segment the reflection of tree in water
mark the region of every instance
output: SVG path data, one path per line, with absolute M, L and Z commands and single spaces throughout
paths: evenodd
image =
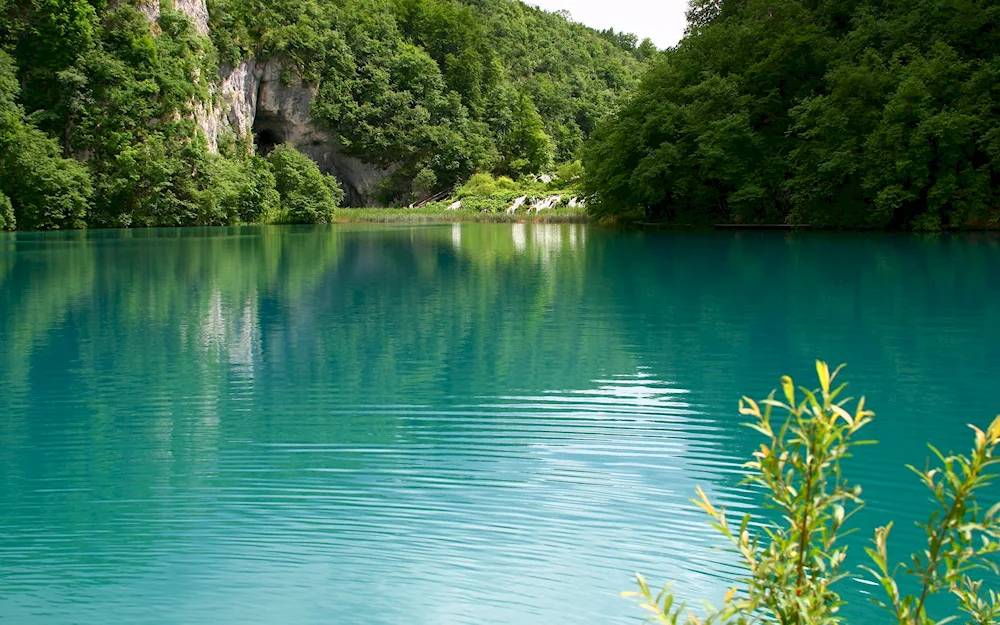
M 579 236 L 531 238 L 526 255 L 515 253 L 510 227 L 468 228 L 456 250 L 450 226 L 414 228 L 259 228 L 141 232 L 97 232 L 71 237 L 18 237 L 14 256 L 6 254 L 2 284 L 0 399 L 10 408 L 0 424 L 6 445 L 0 451 L 0 464 L 9 476 L 52 475 L 85 491 L 53 497 L 43 508 L 53 524 L 102 527 L 128 505 L 88 506 L 94 497 L 110 500 L 150 500 L 150 505 L 174 506 L 156 494 L 164 487 L 217 486 L 226 452 L 247 443 L 372 444 L 399 440 L 399 411 L 352 410 L 358 403 L 412 405 L 446 393 L 466 396 L 510 387 L 536 390 L 579 383 L 571 369 L 551 363 L 582 359 L 592 369 L 633 367 L 633 360 L 614 344 L 612 331 L 598 331 L 585 342 L 579 333 L 586 258 L 568 246 Z M 271 470 L 289 472 L 329 467 L 330 457 L 277 453 Z M 35 450 L 59 432 L 75 433 L 91 444 L 40 458 Z M 339 459 L 345 470 L 360 470 L 371 460 L 363 454 L 345 454 Z M 12 498 L 31 497 L 15 484 Z M 567 234 L 579 226 L 558 226 Z M 28 506 L 24 514 L 43 514 Z
M 586 256 L 572 253 L 567 236 L 561 253 L 517 254 L 508 225 L 464 228 L 459 249 L 455 248 L 452 226 L 441 227 L 361 230 L 345 239 L 341 263 L 306 301 L 296 302 L 288 313 L 295 321 L 278 330 L 286 333 L 275 341 L 304 350 L 311 356 L 284 363 L 294 369 L 274 373 L 301 379 L 303 375 L 337 380 L 338 386 L 386 397 L 412 397 L 412 393 L 445 385 L 455 392 L 478 392 L 504 384 L 536 386 L 568 372 L 551 366 L 557 353 L 601 363 L 612 357 L 627 361 L 608 330 L 584 342 L 580 334 Z M 538 262 L 541 258 L 552 258 L 552 268 Z M 561 226 L 569 233 L 577 226 Z
M 10 254 L 12 236 L 4 239 L 0 362 L 4 396 L 29 403 L 3 423 L 12 436 L 23 435 L 16 423 L 63 382 L 92 390 L 120 375 L 137 394 L 175 398 L 196 390 L 207 399 L 198 409 L 238 399 L 248 428 L 258 418 L 254 401 L 302 403 L 301 388 L 407 403 L 441 387 L 456 394 L 551 387 L 582 387 L 574 367 L 552 366 L 560 362 L 586 362 L 591 370 L 623 371 L 642 361 L 692 389 L 714 389 L 719 411 L 731 412 L 732 399 L 745 392 L 766 391 L 787 367 L 804 367 L 815 356 L 851 361 L 853 378 L 881 372 L 903 379 L 920 371 L 954 368 L 971 359 L 987 370 L 997 351 L 992 336 L 983 336 L 960 355 L 949 347 L 955 336 L 932 332 L 908 320 L 916 298 L 927 315 L 962 315 L 971 333 L 998 317 L 995 239 L 948 238 L 682 234 L 633 235 L 590 232 L 581 225 L 501 225 L 287 229 L 268 228 L 17 236 L 17 254 Z M 79 351 L 74 372 L 32 366 L 32 360 L 68 347 Z M 122 400 L 115 392 L 96 392 L 76 414 L 112 414 Z M 184 423 L 168 428 L 180 436 Z M 221 426 L 240 429 L 241 421 Z
M 1000 240 L 994 235 L 916 235 L 806 233 L 794 235 L 775 233 L 649 233 L 609 237 L 600 245 L 592 232 L 587 249 L 601 248 L 604 262 L 590 264 L 589 282 L 607 286 L 606 300 L 616 306 L 622 341 L 646 356 L 644 365 L 692 390 L 693 401 L 728 434 L 727 451 L 731 457 L 746 458 L 761 441 L 754 432 L 738 427 L 735 399 L 744 393 L 759 398 L 777 385 L 779 375 L 789 372 L 800 383 L 814 385 L 813 359 L 849 363 L 842 379 L 850 382 L 850 394 L 864 394 L 877 417 L 864 433 L 881 444 L 860 449 L 846 467 L 849 476 L 863 485 L 868 507 L 853 521 L 862 530 L 852 537 L 852 563 L 860 562 L 874 526 L 895 518 L 896 553 L 916 549 L 923 535 L 913 522 L 926 511 L 926 494 L 904 465 L 922 465 L 929 441 L 943 449 L 964 450 L 968 444 L 967 422 L 985 426 L 1000 407 L 994 374 L 1000 369 L 1000 333 L 995 331 L 1000 308 Z M 731 490 L 716 500 L 738 502 L 745 494 Z M 848 609 L 865 610 L 863 600 Z M 727 482 L 733 486 L 739 477 L 732 473 Z
M 555 224 L 448 225 L 413 227 L 263 228 L 9 236 L 0 240 L 0 436 L 0 468 L 9 509 L 2 528 L 10 545 L 43 522 L 73 536 L 78 553 L 129 559 L 126 541 L 165 539 L 186 531 L 168 520 L 240 513 L 262 520 L 321 492 L 342 518 L 386 506 L 416 470 L 476 484 L 487 469 L 522 480 L 529 469 L 549 487 L 576 474 L 584 480 L 566 488 L 584 499 L 606 478 L 650 485 L 674 461 L 680 477 L 661 515 L 668 516 L 689 497 L 690 471 L 700 471 L 702 483 L 730 486 L 737 476 L 709 467 L 708 460 L 746 457 L 759 441 L 736 426 L 735 399 L 741 394 L 763 395 L 789 369 L 805 380 L 813 357 L 851 363 L 847 376 L 880 413 L 873 436 L 894 441 L 893 452 L 871 460 L 874 466 L 919 461 L 929 431 L 964 437 L 961 426 L 940 428 L 940 406 L 962 406 L 967 413 L 947 415 L 958 424 L 991 415 L 992 373 L 1000 368 L 998 336 L 990 330 L 1000 314 L 1000 253 L 994 238 L 668 233 L 619 233 Z M 679 408 L 664 384 L 613 377 L 636 370 L 688 392 Z M 633 444 L 659 455 L 661 465 L 628 466 Z M 67 489 L 40 496 L 32 479 L 45 477 Z M 291 483 L 306 490 L 278 502 L 280 490 Z M 86 441 L 39 454 L 60 440 Z M 121 526 L 136 510 L 139 501 L 145 517 Z M 728 491 L 730 501 L 745 504 L 739 492 Z M 898 487 L 876 483 L 870 493 Z M 504 453 L 485 458 L 501 441 Z
M 799 373 L 802 380 L 811 377 L 811 362 L 817 357 L 850 364 L 847 378 L 861 381 L 870 376 L 911 381 L 957 370 L 996 371 L 1000 354 L 1000 335 L 989 330 L 1000 316 L 1000 273 L 993 270 L 1000 262 L 1000 239 L 989 235 L 941 236 L 744 233 L 660 233 L 609 237 L 601 247 L 605 260 L 592 266 L 603 275 L 593 281 L 608 285 L 608 298 L 619 310 L 640 312 L 621 328 L 656 364 L 654 368 L 666 375 L 683 370 L 678 377 L 690 388 L 727 388 L 730 394 L 767 391 L 782 373 Z M 975 375 L 958 383 L 969 390 L 976 385 Z M 755 388 L 735 388 L 734 382 L 745 383 L 749 375 Z

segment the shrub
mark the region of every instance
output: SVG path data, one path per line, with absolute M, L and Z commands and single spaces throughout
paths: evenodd
M 493 177 L 488 173 L 476 173 L 463 185 L 459 189 L 456 196 L 460 199 L 471 196 L 489 196 L 494 194 L 497 189 L 497 184 Z
M 203 215 L 201 220 L 203 224 L 220 225 L 228 225 L 240 223 L 258 223 L 267 220 L 277 213 L 280 203 L 280 197 L 276 188 L 276 181 L 266 160 L 260 157 L 252 157 L 243 161 L 218 158 L 211 159 L 208 170 L 210 179 L 209 187 L 201 194 L 200 201 Z
M 16 226 L 16 222 L 11 201 L 1 190 L 0 193 L 0 230 L 14 230 Z
M 24 229 L 51 229 L 83 227 L 92 188 L 88 172 L 80 162 L 61 157 L 58 143 L 25 119 L 23 110 L 16 101 L 20 88 L 13 59 L 4 51 L 0 49 L 0 229 L 13 229 L 16 221 Z
M 437 184 L 437 178 L 433 170 L 425 167 L 419 171 L 413 179 L 412 187 L 413 199 L 422 200 L 431 196 Z
M 57 143 L 39 130 L 19 120 L 13 115 L 0 112 L 0 186 L 9 197 L 19 228 L 29 230 L 83 228 L 92 189 L 90 178 L 85 166 L 74 160 L 61 157 Z
M 95 201 L 90 220 L 92 225 L 116 227 L 155 227 L 199 225 L 201 217 L 198 199 L 200 191 L 206 181 L 204 170 L 208 155 L 203 142 L 187 141 L 173 133 L 152 132 L 140 143 L 126 144 L 104 159 L 92 161 L 92 167 L 97 171 Z
M 873 417 L 862 398 L 849 410 L 850 399 L 839 399 L 846 385 L 832 386 L 840 368 L 831 373 L 825 363 L 817 362 L 820 389 L 795 388 L 790 377 L 782 377 L 783 401 L 777 400 L 774 392 L 759 403 L 745 397 L 740 403 L 740 413 L 754 418 L 748 425 L 767 439 L 746 465 L 745 483 L 764 488 L 766 506 L 778 511 L 781 520 L 755 524 L 748 513 L 734 527 L 725 509 L 715 507 L 699 487 L 694 502 L 710 516 L 713 526 L 732 544 L 748 573 L 741 588 L 728 591 L 721 610 L 707 606 L 708 616 L 701 620 L 677 604 L 669 586 L 654 597 L 642 575 L 637 576 L 640 591 L 622 594 L 641 598 L 641 606 L 652 613 L 651 621 L 694 624 L 727 623 L 828 624 L 844 622 L 837 614 L 844 602 L 833 586 L 852 573 L 842 570 L 848 548 L 838 543 L 846 522 L 862 506 L 861 489 L 844 478 L 840 465 L 855 446 L 871 442 L 854 438 Z M 864 568 L 885 591 L 888 599 L 881 603 L 899 625 L 929 625 L 953 620 L 931 618 L 926 599 L 940 593 L 951 593 L 972 624 L 996 623 L 1000 615 L 1000 602 L 995 591 L 982 596 L 982 582 L 971 575 L 978 570 L 997 571 L 997 565 L 988 558 L 1000 551 L 1000 503 L 985 510 L 979 506 L 975 495 L 995 477 L 986 470 L 1000 459 L 992 457 L 1000 440 L 1000 416 L 984 431 L 970 425 L 976 434 L 971 456 L 942 453 L 930 446 L 940 465 L 923 471 L 910 466 L 929 489 L 938 505 L 924 526 L 928 539 L 926 548 L 913 555 L 906 564 L 891 565 L 886 544 L 892 524 L 876 529 L 873 547 L 865 549 L 874 566 Z M 900 571 L 919 579 L 919 593 L 903 595 L 895 579 Z M 782 422 L 771 422 L 774 409 L 786 413 Z
M 252 157 L 243 164 L 242 170 L 246 177 L 245 182 L 239 189 L 239 193 L 235 196 L 231 210 L 235 210 L 236 215 L 242 223 L 257 223 L 269 220 L 278 210 L 280 206 L 280 196 L 277 190 L 275 178 L 267 161 L 260 157 Z M 333 199 L 339 204 L 342 193 L 338 185 Z M 332 177 L 327 177 L 328 187 Z M 337 181 L 333 180 L 334 186 Z
M 559 166 L 555 172 L 558 184 L 565 185 L 576 184 L 582 182 L 585 173 L 584 168 L 580 160 L 565 163 Z
M 499 190 L 509 191 L 518 189 L 518 183 L 512 179 L 506 176 L 501 176 L 496 179 L 496 185 Z
M 551 139 L 544 129 L 544 123 L 535 105 L 523 90 L 512 103 L 512 129 L 500 142 L 501 153 L 505 156 L 500 168 L 506 173 L 517 175 L 545 171 L 551 164 L 555 147 Z
M 508 203 L 505 199 L 488 196 L 469 196 L 462 200 L 462 208 L 469 211 L 488 212 L 492 213 L 501 211 L 506 207 Z
M 276 183 L 276 188 L 280 196 L 281 220 L 287 223 L 328 223 L 332 221 L 335 211 L 343 197 L 343 192 L 333 177 L 322 174 L 315 162 L 287 143 L 275 148 L 268 157 Z

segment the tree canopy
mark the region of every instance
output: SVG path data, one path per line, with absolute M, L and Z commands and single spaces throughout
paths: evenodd
M 281 58 L 287 70 L 316 88 L 309 110 L 314 125 L 331 133 L 347 154 L 392 171 L 381 200 L 391 202 L 450 188 L 478 171 L 512 175 L 576 158 L 584 140 L 628 88 L 636 84 L 651 46 L 600 32 L 512 0 L 208 0 L 209 27 L 207 36 L 165 0 L 0 0 L 0 228 L 28 229 L 226 224 L 283 219 L 328 221 L 341 189 L 285 150 L 273 159 L 253 156 L 253 137 L 224 137 L 216 154 L 194 118 L 216 98 L 221 70 L 247 59 Z M 280 189 L 293 171 L 297 192 Z M 304 188 L 321 193 L 306 203 Z
M 937 229 L 943 227 L 979 227 L 999 221 L 1000 206 L 1000 2 L 963 0 L 881 0 L 817 2 L 810 0 L 695 0 L 690 9 L 687 35 L 677 47 L 661 54 L 619 111 L 597 130 L 585 153 L 592 212 L 605 217 L 644 213 L 645 217 L 687 223 L 732 221 L 809 223 L 820 227 Z

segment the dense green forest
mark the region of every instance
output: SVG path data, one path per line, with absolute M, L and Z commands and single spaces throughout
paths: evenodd
M 0 0 L 0 230 L 328 221 L 342 196 L 355 204 L 407 202 L 451 188 L 478 171 L 516 177 L 576 158 L 584 141 L 625 91 L 637 84 L 643 64 L 657 52 L 651 44 L 610 30 L 599 32 L 513 0 L 208 0 L 131 0 Z
M 354 206 L 406 204 L 455 188 L 478 171 L 513 180 L 583 158 L 590 213 L 597 218 L 662 220 L 680 223 L 807 223 L 816 227 L 928 229 L 996 226 L 1000 218 L 1000 2 L 976 0 L 843 1 L 783 0 L 694 0 L 689 9 L 687 34 L 677 47 L 662 52 L 628 34 L 590 28 L 512 0 L 185 0 L 0 0 L 0 230 L 329 221 L 341 201 Z M 480 199 L 498 205 L 508 197 Z
M 994 227 L 1000 217 L 1000 3 L 993 0 L 830 0 L 696 0 L 690 7 L 688 33 L 680 45 L 660 55 L 618 114 L 597 130 L 584 155 L 593 215 L 616 218 L 626 215 L 684 223 L 739 222 L 787 222 L 837 228 L 903 228 Z

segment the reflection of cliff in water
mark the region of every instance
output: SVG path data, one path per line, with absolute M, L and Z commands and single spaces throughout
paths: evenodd
M 329 407 L 347 397 L 365 396 L 375 403 L 413 403 L 445 386 L 455 393 L 476 393 L 508 388 L 537 390 L 586 384 L 564 368 L 546 365 L 563 353 L 595 370 L 631 368 L 635 361 L 616 345 L 611 328 L 599 330 L 585 342 L 580 335 L 585 257 L 566 246 L 538 252 L 551 260 L 542 273 L 534 258 L 515 255 L 510 227 L 469 228 L 456 250 L 450 226 L 411 228 L 247 228 L 202 230 L 101 232 L 5 237 L 0 290 L 0 398 L 7 408 L 0 428 L 10 441 L 30 440 L 35 429 L 55 427 L 32 418 L 63 405 L 59 412 L 76 427 L 131 423 L 125 434 L 97 455 L 65 456 L 58 461 L 73 469 L 79 484 L 110 483 L 117 467 L 129 466 L 134 449 L 154 447 L 177 462 L 196 461 L 227 439 L 240 439 L 266 421 L 279 439 L 307 438 L 341 442 L 396 437 L 396 416 L 385 414 L 354 421 L 328 418 Z M 289 421 L 269 413 L 272 406 L 294 406 L 299 416 Z M 0 451 L 7 462 L 18 463 L 16 446 Z M 72 366 L 48 362 L 72 353 Z M 558 226 L 568 233 L 579 226 Z
M 971 333 L 1000 317 L 998 275 L 988 272 L 998 254 L 995 239 L 758 235 L 606 233 L 575 224 L 449 225 L 416 227 L 264 228 L 4 236 L 0 264 L 0 397 L 38 402 L 57 381 L 32 375 L 32 360 L 73 344 L 82 364 L 64 382 L 82 383 L 100 362 L 112 362 L 118 375 L 193 388 L 222 397 L 231 377 L 243 375 L 247 394 L 262 374 L 293 388 L 300 382 L 400 399 L 446 383 L 455 390 L 581 388 L 586 381 L 550 362 L 582 362 L 595 371 L 624 371 L 642 363 L 690 388 L 716 389 L 726 411 L 741 393 L 766 392 L 790 366 L 808 376 L 808 364 L 815 356 L 850 361 L 852 378 L 883 375 L 905 380 L 909 371 L 942 371 L 960 366 L 948 344 L 957 337 L 928 331 L 904 318 L 915 309 L 898 304 L 920 298 L 928 319 L 961 317 Z M 995 369 L 996 345 L 988 334 L 970 342 L 961 359 L 981 362 L 983 371 Z M 757 389 L 736 386 L 749 375 L 758 375 Z M 845 350 L 847 345 L 865 345 L 862 352 Z M 261 392 L 281 394 L 280 385 Z
M 885 444 L 859 453 L 856 475 L 873 503 L 858 519 L 860 524 L 899 519 L 897 540 L 912 540 L 916 531 L 905 517 L 923 497 L 901 466 L 920 459 L 928 437 L 946 449 L 966 446 L 965 422 L 989 418 L 1000 347 L 989 329 L 1000 315 L 1000 254 L 993 238 L 610 232 L 575 224 L 445 225 L 410 227 L 235 228 L 0 236 L 0 484 L 5 512 L 0 518 L 0 553 L 8 554 L 0 581 L 32 578 L 47 590 L 44 598 L 9 593 L 0 600 L 0 613 L 44 599 L 67 615 L 81 597 L 117 616 L 134 601 L 163 608 L 165 584 L 192 601 L 177 608 L 177 621 L 199 622 L 219 595 L 288 611 L 316 597 L 318 583 L 336 604 L 359 614 L 370 607 L 370 579 L 385 579 L 400 589 L 395 601 L 411 620 L 434 622 L 442 589 L 448 589 L 447 605 L 509 623 L 547 611 L 550 597 L 579 622 L 606 622 L 627 609 L 602 595 L 628 586 L 628 572 L 640 568 L 656 579 L 679 578 L 687 597 L 719 593 L 729 560 L 692 542 L 706 535 L 703 519 L 687 501 L 697 483 L 739 512 L 752 506 L 750 493 L 736 488 L 738 465 L 761 441 L 739 426 L 734 404 L 740 394 L 764 395 L 786 371 L 808 383 L 812 357 L 849 361 L 848 377 L 879 413 L 870 433 Z M 523 605 L 512 606 L 507 589 L 532 580 Z M 218 578 L 205 585 L 205 562 Z

